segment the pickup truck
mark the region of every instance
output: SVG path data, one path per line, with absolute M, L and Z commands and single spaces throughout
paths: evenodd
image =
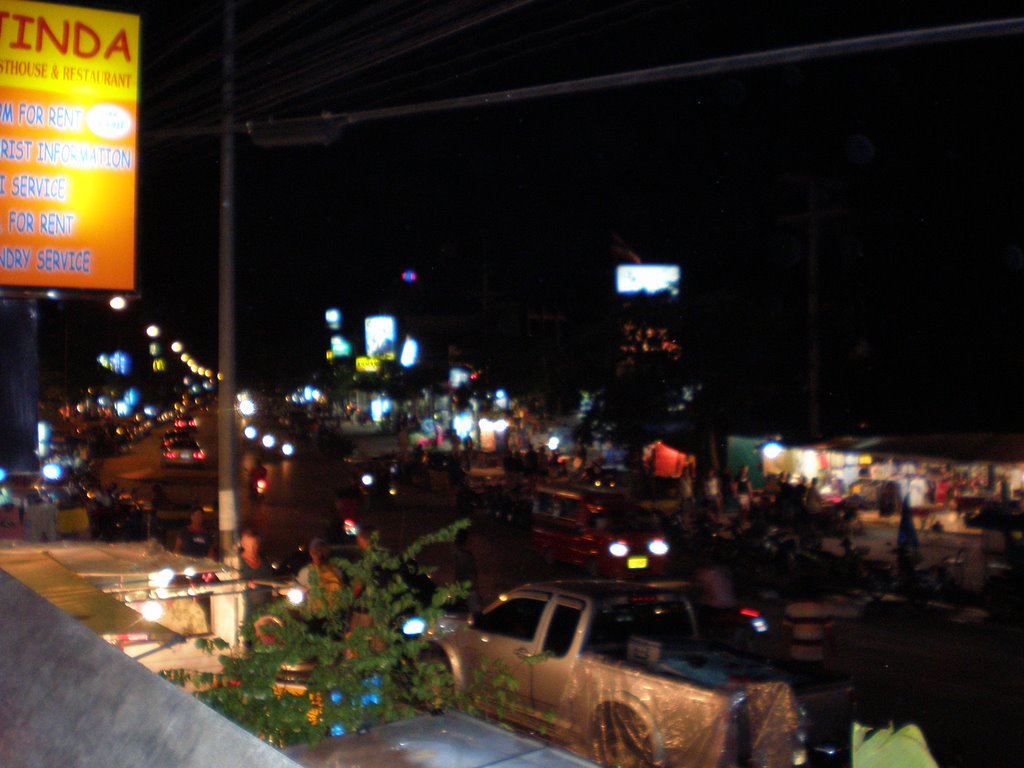
M 623 494 L 560 484 L 538 485 L 535 491 L 532 521 L 532 548 L 542 553 L 547 562 L 560 561 L 583 567 L 593 576 L 616 578 L 662 576 L 665 571 L 669 546 L 653 513 L 629 502 Z
M 687 582 L 606 580 L 595 579 L 546 582 L 526 585 L 507 593 L 474 619 L 447 618 L 429 632 L 435 653 L 448 665 L 459 687 L 471 683 L 474 670 L 498 661 L 518 684 L 501 716 L 519 725 L 544 728 L 557 741 L 606 765 L 720 768 L 746 766 L 844 765 L 848 759 L 852 717 L 852 686 L 847 678 L 822 672 L 811 674 L 729 648 L 703 635 Z

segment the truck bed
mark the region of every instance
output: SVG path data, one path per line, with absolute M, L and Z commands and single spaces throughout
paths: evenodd
M 777 661 L 739 652 L 716 643 L 698 640 L 667 640 L 638 637 L 630 639 L 627 655 L 629 660 L 643 665 L 652 672 L 681 678 L 708 687 L 733 686 L 743 688 L 751 700 L 750 710 L 762 710 L 764 705 L 753 700 L 757 697 L 771 697 L 778 703 L 784 700 L 779 691 L 766 684 L 784 685 L 791 690 L 802 713 L 801 724 L 813 757 L 820 758 L 826 756 L 841 762 L 848 749 L 850 730 L 853 717 L 853 691 L 851 679 L 844 675 L 823 670 L 813 670 L 790 663 Z M 775 717 L 784 720 L 794 713 L 776 712 Z M 765 723 L 751 723 L 755 728 L 767 726 L 768 720 L 758 715 Z

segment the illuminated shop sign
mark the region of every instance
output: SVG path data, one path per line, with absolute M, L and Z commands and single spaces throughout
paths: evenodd
M 0 287 L 26 291 L 63 291 L 94 290 L 128 292 L 135 290 L 135 245 L 139 16 L 45 3 L 5 1 L 0 12 Z
M 380 371 L 380 359 L 368 356 L 358 356 L 356 359 L 356 368 L 357 372 L 368 373 L 375 373 Z
M 330 341 L 331 345 L 331 351 L 332 357 L 350 357 L 352 352 L 351 344 L 342 336 L 336 335 L 331 337 Z
M 646 264 L 622 264 L 617 266 L 616 273 L 616 290 L 618 294 L 625 295 L 647 294 L 651 295 L 664 293 L 672 297 L 679 296 L 680 276 L 680 265 Z
M 449 370 L 449 387 L 454 390 L 461 386 L 469 383 L 470 379 L 470 371 L 464 368 L 458 367 L 451 367 Z
M 388 360 L 394 360 L 396 356 L 396 322 L 393 316 L 380 315 L 382 316 L 370 316 L 365 319 L 365 329 L 366 351 L 367 356 Z

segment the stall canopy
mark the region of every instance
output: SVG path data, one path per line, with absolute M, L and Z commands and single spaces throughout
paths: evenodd
M 970 433 L 966 434 L 939 434 L 904 436 L 840 437 L 806 447 L 817 450 L 841 453 L 859 453 L 882 457 L 921 460 L 934 460 L 955 463 L 1024 463 L 1024 434 Z
M 100 636 L 109 637 L 134 633 L 143 633 L 156 641 L 167 641 L 175 637 L 174 633 L 162 626 L 144 620 L 138 613 L 123 602 L 105 593 L 82 577 L 59 563 L 46 552 L 28 551 L 8 551 L 0 553 L 0 568 Z
M 0 570 L 0 681 L 3 723 L 0 739 L 0 763 L 6 768 L 26 768 L 37 766 L 103 766 L 107 768 L 208 768 L 297 768 L 296 763 L 133 660 L 10 575 Z
M 654 477 L 665 478 L 679 478 L 689 462 L 688 454 L 677 450 L 661 441 L 658 441 L 647 446 L 644 450 L 644 459 L 645 465 L 651 468 L 651 473 Z

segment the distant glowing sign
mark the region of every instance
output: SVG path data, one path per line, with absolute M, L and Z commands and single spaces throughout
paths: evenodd
M 417 281 L 418 277 L 416 271 L 412 269 L 406 269 L 402 274 L 402 280 L 407 283 L 413 283 Z
M 451 367 L 449 373 L 449 385 L 451 389 L 456 389 L 459 387 L 468 383 L 470 379 L 470 372 L 464 368 L 456 367 Z
M 356 368 L 357 372 L 370 373 L 377 373 L 380 369 L 380 360 L 374 357 L 362 356 L 358 356 L 356 359 Z
M 334 335 L 330 339 L 332 357 L 350 357 L 352 353 L 351 344 L 343 337 L 339 335 Z
M 370 316 L 365 319 L 365 327 L 366 349 L 367 356 L 388 360 L 394 360 L 396 356 L 396 324 L 394 316 L 384 315 Z
M 400 358 L 400 365 L 407 368 L 411 367 L 417 363 L 419 356 L 419 346 L 416 340 L 410 337 L 406 337 L 402 347 Z
M 136 139 L 139 58 L 139 16 L 61 5 L 13 0 L 4 2 L 0 22 L 0 49 L 4 50 L 0 73 L 0 287 L 34 291 L 71 290 L 134 291 L 135 287 Z
M 342 314 L 340 309 L 336 308 L 330 308 L 325 311 L 325 323 L 330 330 L 340 330 L 342 323 Z
M 620 264 L 616 270 L 616 289 L 618 294 L 627 295 L 633 295 L 643 293 L 651 295 L 665 293 L 672 297 L 678 297 L 680 282 L 680 265 L 638 264 Z

